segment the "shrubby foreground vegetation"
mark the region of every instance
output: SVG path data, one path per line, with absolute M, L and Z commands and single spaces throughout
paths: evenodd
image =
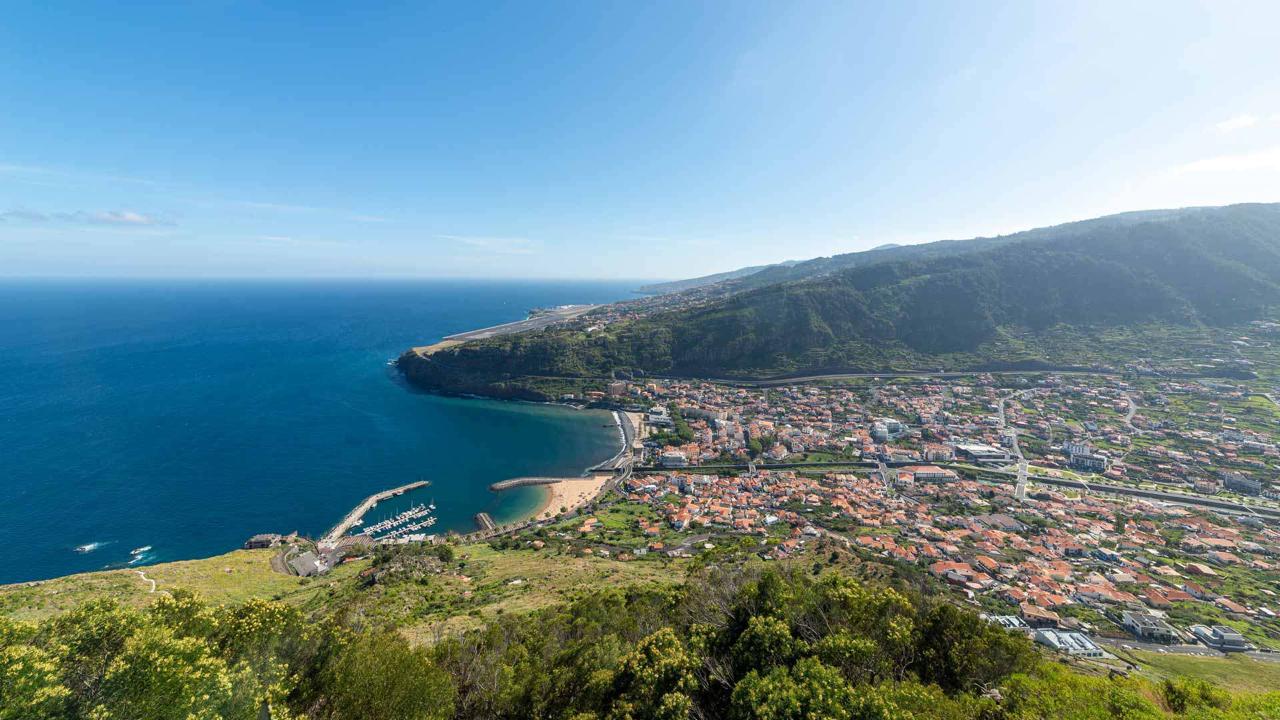
M 943 718 L 950 720 L 1048 718 L 1211 718 L 1251 720 L 1280 717 L 1280 694 L 1234 695 L 1200 681 L 1164 682 L 1083 674 L 1042 656 L 1021 636 L 1010 634 L 945 601 L 831 572 L 815 577 L 776 567 L 733 572 L 704 571 L 677 587 L 599 590 L 563 606 L 528 615 L 501 616 L 478 631 L 415 648 L 400 635 L 365 626 L 358 617 L 316 620 L 285 604 L 260 600 L 218 608 L 180 591 L 141 611 L 98 600 L 37 624 L 0 619 L 0 720 L 72 718 L 115 719 L 311 718 L 315 719 L 560 718 L 575 720 L 673 720 L 685 718 L 740 720 Z

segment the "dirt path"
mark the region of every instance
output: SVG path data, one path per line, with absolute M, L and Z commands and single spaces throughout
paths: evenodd
M 150 589 L 148 590 L 148 594 L 153 594 L 158 592 L 161 594 L 172 596 L 168 591 L 162 590 L 157 590 L 157 582 L 153 579 L 148 578 L 145 573 L 145 571 L 139 569 L 135 571 L 143 581 L 150 584 Z

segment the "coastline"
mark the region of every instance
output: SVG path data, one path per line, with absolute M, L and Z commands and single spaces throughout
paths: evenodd
M 510 522 L 518 523 L 548 520 L 560 515 L 569 513 L 587 504 L 599 495 L 602 489 L 613 476 L 611 472 L 592 472 L 589 467 L 580 478 L 562 478 L 556 482 L 537 486 L 542 496 L 537 506 L 531 511 L 518 516 Z M 612 411 L 612 416 L 619 433 L 619 453 L 627 449 L 626 437 L 618 411 Z M 541 403 L 552 405 L 562 405 L 562 403 Z
M 432 363 L 432 355 L 439 351 L 463 345 L 468 341 L 541 329 L 571 320 L 594 309 L 600 305 L 563 305 L 544 313 L 531 312 L 523 320 L 447 336 L 432 344 L 413 347 L 388 363 L 397 369 L 401 378 L 410 386 L 432 394 L 467 398 L 492 399 L 583 410 L 584 406 L 563 401 L 530 391 L 494 392 L 488 387 L 483 389 L 456 382 L 425 382 L 420 373 L 423 367 Z M 610 458 L 586 467 L 579 478 L 562 478 L 540 485 L 541 499 L 532 510 L 518 513 L 510 518 L 504 518 L 503 524 L 515 524 L 546 520 L 573 511 L 594 499 L 613 476 L 612 472 L 595 472 L 596 468 L 613 465 L 632 449 L 621 411 L 613 410 L 611 414 L 619 436 L 618 451 Z
M 607 473 L 596 473 L 584 478 L 567 478 L 554 483 L 539 486 L 544 496 L 538 507 L 531 513 L 518 519 L 514 522 L 538 521 L 551 519 L 559 515 L 571 512 L 585 505 L 597 496 L 600 491 L 612 476 Z

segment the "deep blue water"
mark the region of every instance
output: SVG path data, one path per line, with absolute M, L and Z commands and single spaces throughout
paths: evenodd
M 146 562 L 209 556 L 236 548 L 252 533 L 300 531 L 316 537 L 371 492 L 423 478 L 433 485 L 411 501 L 435 499 L 441 522 L 435 529 L 471 530 L 474 513 L 487 509 L 500 521 L 530 510 L 540 491 L 530 488 L 495 495 L 486 486 L 497 480 L 525 474 L 574 474 L 616 452 L 618 439 L 609 414 L 538 405 L 435 397 L 408 389 L 386 363 L 405 349 L 456 332 L 519 319 L 532 307 L 628 298 L 635 282 L 138 282 L 0 281 L 0 548 L 0 583 L 57 576 L 127 562 L 132 548 L 151 545 Z M 75 553 L 75 546 L 102 542 L 91 554 Z

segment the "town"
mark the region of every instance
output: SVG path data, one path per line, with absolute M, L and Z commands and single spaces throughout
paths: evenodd
M 627 558 L 698 556 L 733 537 L 758 539 L 758 554 L 769 559 L 803 557 L 809 547 L 842 547 L 867 559 L 915 568 L 977 607 L 993 622 L 1026 631 L 1042 644 L 1076 657 L 1100 657 L 1108 644 L 1131 644 L 1174 652 L 1280 650 L 1280 558 L 1280 488 L 1271 483 L 1279 465 L 1277 408 L 1270 396 L 1218 379 L 1181 380 L 1098 374 L 976 374 L 958 378 L 903 378 L 756 387 L 685 381 L 615 381 L 588 399 L 628 409 L 639 422 L 634 464 L 624 483 L 585 514 L 553 525 L 582 552 Z

